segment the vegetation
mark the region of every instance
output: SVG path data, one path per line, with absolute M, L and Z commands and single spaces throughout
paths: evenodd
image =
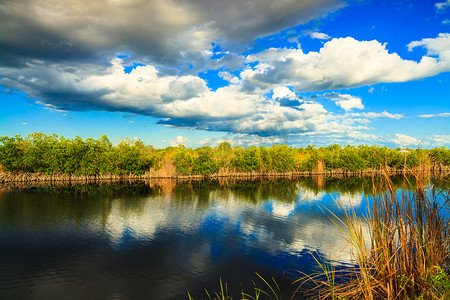
M 72 175 L 131 174 L 139 175 L 163 169 L 169 164 L 175 172 L 158 173 L 169 175 L 190 175 L 233 174 L 241 172 L 264 173 L 304 172 L 309 171 L 347 171 L 356 172 L 366 170 L 380 170 L 384 168 L 396 169 L 411 168 L 425 162 L 440 168 L 450 166 L 450 149 L 443 147 L 429 150 L 397 149 L 375 146 L 361 145 L 357 147 L 335 145 L 319 148 L 310 145 L 305 148 L 294 148 L 281 144 L 268 147 L 233 147 L 228 143 L 222 143 L 216 147 L 205 146 L 195 149 L 187 148 L 183 146 L 155 149 L 139 140 L 124 140 L 114 146 L 105 135 L 97 140 L 90 138 L 84 140 L 79 137 L 69 139 L 53 134 L 32 133 L 26 137 L 18 136 L 12 137 L 0 136 L 0 170 L 13 173 L 68 174 Z
M 248 293 L 241 291 L 240 297 L 236 299 L 247 300 L 272 299 L 277 300 L 281 300 L 282 298 L 280 289 L 275 279 L 273 279 L 268 281 L 261 276 L 260 274 L 256 273 L 259 278 L 261 282 L 255 283 L 257 282 L 253 281 L 253 289 Z M 205 289 L 205 293 L 208 300 L 231 300 L 235 299 L 228 289 L 228 285 L 219 280 L 220 286 L 220 291 L 214 292 L 210 292 Z M 195 300 L 190 294 L 188 291 L 188 300 Z
M 156 168 L 161 157 L 151 146 L 147 146 L 139 140 L 131 140 L 127 139 L 114 146 L 104 134 L 99 140 L 89 138 L 84 140 L 79 137 L 68 139 L 54 135 L 47 135 L 40 133 L 33 133 L 24 138 L 18 135 L 14 137 L 0 136 L 0 163 L 5 171 L 30 173 L 87 175 L 106 174 L 123 174 L 128 173 L 143 174 L 151 168 Z
M 344 270 L 338 270 L 329 263 L 320 263 L 324 273 L 314 276 L 306 275 L 300 281 L 314 282 L 320 293 L 320 299 L 389 299 L 450 299 L 450 275 L 443 270 L 449 268 L 450 242 L 450 225 L 449 192 L 423 183 L 417 175 L 415 187 L 411 190 L 411 184 L 405 179 L 404 188 L 399 194 L 388 177 L 383 185 L 374 185 L 374 203 L 370 215 L 364 218 L 354 211 L 346 212 L 342 220 L 336 216 L 338 226 L 346 236 L 353 255 L 355 266 Z M 364 226 L 368 226 L 368 231 L 364 230 Z

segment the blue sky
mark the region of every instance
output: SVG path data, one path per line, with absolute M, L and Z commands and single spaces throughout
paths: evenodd
M 4 0 L 0 5 L 0 135 L 26 135 L 33 132 L 54 133 L 70 138 L 77 136 L 98 138 L 104 133 L 115 143 L 126 137 L 139 139 L 157 147 L 181 144 L 191 147 L 214 145 L 224 141 L 243 146 L 283 143 L 295 146 L 341 144 L 373 144 L 394 147 L 437 147 L 450 145 L 450 1 L 343 1 L 339 0 L 281 1 L 257 0 L 190 0 L 126 0 L 80 1 Z

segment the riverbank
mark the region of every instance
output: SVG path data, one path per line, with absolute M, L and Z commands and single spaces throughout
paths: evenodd
M 209 175 L 180 175 L 173 172 L 161 172 L 161 170 L 147 172 L 141 175 L 131 173 L 118 175 L 114 174 L 81 175 L 69 174 L 56 174 L 28 173 L 18 172 L 20 173 L 4 172 L 0 172 L 0 183 L 37 183 L 58 182 L 77 183 L 88 182 L 92 183 L 109 181 L 116 182 L 136 181 L 137 180 L 146 181 L 154 179 L 191 180 L 226 179 L 247 179 L 270 178 L 283 178 L 294 179 L 300 177 L 315 177 L 320 176 L 324 177 L 343 178 L 359 176 L 365 177 L 390 175 L 388 176 L 411 174 L 425 174 L 432 175 L 439 178 L 450 174 L 450 166 L 441 166 L 433 165 L 426 168 L 414 168 L 410 169 L 398 168 L 370 169 L 359 171 L 354 171 L 342 169 L 330 170 L 301 171 L 279 172 L 220 172 Z
M 159 178 L 184 178 L 189 179 L 231 177 L 241 178 L 313 176 L 317 175 L 332 176 L 368 176 L 384 174 L 385 170 L 390 174 L 402 174 L 406 171 L 425 166 L 428 171 L 434 173 L 443 173 L 450 172 L 450 150 L 444 147 L 429 149 L 409 149 L 362 145 L 356 146 L 348 146 L 333 145 L 318 148 L 309 145 L 303 149 L 284 145 L 240 147 L 224 142 L 215 147 L 205 146 L 195 149 L 182 146 L 157 149 L 138 140 L 123 139 L 118 145 L 113 145 L 105 135 L 98 139 L 68 139 L 54 135 L 36 133 L 23 137 L 0 137 L 0 173 L 5 172 L 0 180 L 4 182 L 55 181 L 117 180 Z

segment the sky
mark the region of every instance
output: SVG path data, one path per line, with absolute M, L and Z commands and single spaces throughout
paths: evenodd
M 298 0 L 103 0 L 96 1 L 65 0 L 0 0 L 0 136 L 27 135 L 35 131 L 67 137 L 98 138 L 105 133 L 114 144 L 126 138 L 137 139 L 158 148 L 182 144 L 188 147 L 215 146 L 223 141 L 242 146 L 284 144 L 296 147 L 359 144 L 413 148 L 450 147 L 450 0 L 430 1 Z

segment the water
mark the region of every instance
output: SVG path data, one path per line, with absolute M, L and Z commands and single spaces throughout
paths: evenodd
M 340 215 L 334 200 L 340 198 L 344 206 L 354 205 L 363 211 L 367 210 L 367 195 L 371 189 L 371 179 L 353 178 L 347 181 L 315 179 L 242 182 L 196 182 L 176 184 L 170 181 L 146 183 L 31 188 L 22 190 L 0 190 L 0 299 L 187 299 L 187 291 L 196 299 L 208 298 L 203 290 L 220 291 L 219 279 L 226 283 L 236 299 L 241 289 L 248 291 L 253 281 L 264 287 L 256 272 L 267 279 L 275 277 L 285 295 L 292 295 L 287 281 L 293 278 L 282 273 L 287 271 L 294 275 L 297 270 L 308 273 L 317 271 L 318 267 L 310 253 L 315 251 L 340 263 L 349 263 L 349 253 L 341 250 L 344 244 L 341 232 L 330 219 L 330 211 Z

